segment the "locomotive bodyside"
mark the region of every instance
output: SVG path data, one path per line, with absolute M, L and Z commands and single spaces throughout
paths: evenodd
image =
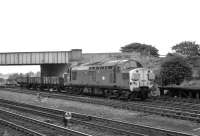
M 129 77 L 129 70 L 127 69 L 134 69 L 142 66 L 136 62 L 132 60 L 128 60 L 124 61 L 120 60 L 122 61 L 110 62 L 109 62 L 99 65 L 80 66 L 75 67 L 71 69 L 71 80 L 67 83 L 65 82 L 66 85 L 76 85 L 101 87 L 106 88 L 104 87 L 111 88 L 120 89 L 124 89 L 128 90 L 129 88 L 129 83 L 128 85 Z

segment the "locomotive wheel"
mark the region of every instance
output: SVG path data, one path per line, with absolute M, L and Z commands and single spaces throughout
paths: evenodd
M 94 93 L 93 88 L 90 88 L 86 87 L 83 89 L 83 94 L 88 95 L 93 95 L 93 91 Z
M 125 100 L 125 101 L 129 100 L 130 92 L 126 91 L 123 91 L 120 96 L 119 99 L 121 100 Z
M 136 100 L 134 99 L 138 98 L 139 95 L 138 92 L 133 92 L 129 95 L 128 99 L 131 100 Z
M 111 90 L 111 94 L 109 98 L 112 99 L 119 99 L 120 95 L 121 97 L 121 92 L 120 94 L 119 90 Z
M 104 96 L 104 92 L 103 89 L 99 88 L 93 88 L 93 92 L 95 96 L 100 96 L 100 97 Z
M 81 88 L 76 88 L 75 91 L 76 89 L 76 94 L 79 95 L 83 93 L 83 89 Z

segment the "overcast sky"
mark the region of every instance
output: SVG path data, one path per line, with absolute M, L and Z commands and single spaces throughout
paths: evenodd
M 120 47 L 133 42 L 137 42 L 149 44 L 159 49 L 159 53 L 163 55 L 171 51 L 172 46 L 182 41 L 191 40 L 200 43 L 200 1 L 198 0 L 119 0 L 0 0 L 0 52 L 27 51 L 37 51 L 70 50 L 74 48 L 81 48 L 85 53 L 92 52 L 115 52 L 119 51 Z M 14 67 L 0 67 L 0 73 L 7 71 L 11 72 L 23 70 L 21 67 L 17 69 Z M 30 69 L 26 68 L 27 72 Z M 37 70 L 34 67 L 33 70 Z

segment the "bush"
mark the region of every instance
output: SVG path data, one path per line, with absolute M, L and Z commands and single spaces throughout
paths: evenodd
M 158 78 L 160 81 L 161 85 L 168 85 L 173 84 L 178 85 L 185 80 L 187 80 L 191 79 L 192 75 L 192 69 L 185 59 L 183 57 L 174 55 L 169 55 L 171 56 L 167 56 L 161 64 L 160 73 Z

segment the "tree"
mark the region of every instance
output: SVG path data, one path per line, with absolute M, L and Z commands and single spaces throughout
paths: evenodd
M 24 75 L 31 77 L 35 76 L 34 75 L 34 72 L 31 71 L 27 73 Z
M 178 85 L 186 79 L 187 80 L 191 78 L 192 74 L 192 69 L 185 59 L 183 57 L 174 55 L 176 56 L 167 56 L 163 62 L 161 64 L 159 79 L 161 80 L 161 84 L 164 85 L 174 84 Z
M 176 53 L 179 53 L 183 55 L 190 56 L 200 56 L 200 46 L 194 42 L 189 41 L 186 41 L 182 42 L 178 44 L 177 44 L 171 48 L 173 49 L 171 50 L 175 50 Z
M 158 49 L 150 45 L 138 43 L 133 43 L 126 45 L 120 48 L 122 49 L 119 49 L 123 52 L 138 52 L 142 54 L 143 55 L 147 55 L 157 57 L 159 56 L 158 51 Z
M 17 73 L 14 73 L 9 75 L 8 80 L 14 80 L 20 77 L 21 76 Z

